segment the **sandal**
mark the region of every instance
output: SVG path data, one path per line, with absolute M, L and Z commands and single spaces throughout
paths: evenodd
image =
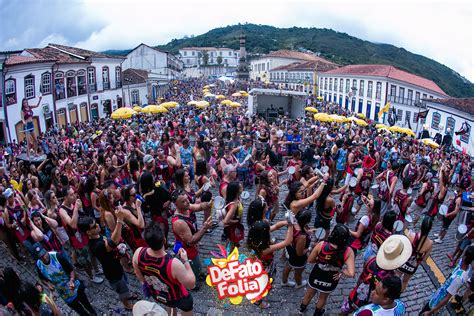
M 447 254 L 447 257 L 451 260 L 453 260 L 453 256 L 451 254 Z
M 448 265 L 449 269 L 450 268 L 454 267 L 454 263 L 452 260 Z

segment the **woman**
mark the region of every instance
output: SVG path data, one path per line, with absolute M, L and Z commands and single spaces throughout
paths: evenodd
M 141 201 L 136 198 L 137 193 L 136 189 L 133 185 L 129 185 L 121 189 L 121 195 L 126 204 L 123 206 L 124 212 L 124 220 L 125 224 L 123 225 L 122 234 L 123 238 L 133 251 L 140 247 L 146 247 L 147 245 L 145 241 L 142 236 L 142 233 L 145 226 L 145 221 L 142 213 L 141 206 Z
M 393 227 L 397 217 L 397 213 L 394 211 L 388 211 L 383 217 L 382 221 L 376 224 L 372 234 L 370 238 L 369 245 L 366 249 L 364 256 L 364 264 L 368 259 L 368 258 L 377 254 L 378 250 L 382 244 L 386 239 L 392 235 Z
M 291 243 L 293 238 L 293 225 L 289 226 L 287 231 L 285 240 L 276 244 L 271 244 L 271 239 L 270 232 L 286 225 L 286 222 L 280 222 L 276 225 L 270 226 L 270 224 L 265 221 L 258 221 L 253 224 L 249 231 L 247 242 L 248 248 L 254 252 L 256 258 L 261 261 L 264 268 L 270 277 L 274 277 L 276 270 L 276 264 L 274 260 L 274 253 L 279 250 L 283 249 Z M 263 309 L 270 308 L 270 303 L 261 301 L 254 303 Z
M 247 226 L 250 230 L 250 228 L 255 222 L 265 220 L 265 214 L 267 213 L 268 207 L 267 203 L 264 201 L 266 200 L 261 197 L 257 197 L 254 201 L 251 202 L 248 208 L 247 213 Z
M 208 165 L 206 161 L 202 159 L 196 161 L 196 174 L 195 181 L 198 187 L 198 191 L 202 189 L 201 199 L 199 199 L 203 202 L 208 202 L 212 200 L 212 192 L 209 190 L 204 190 L 204 185 L 209 182 L 210 186 L 215 189 L 216 183 L 217 174 L 214 168 L 210 167 L 210 175 L 208 169 Z M 210 215 L 210 212 L 205 212 L 203 220 L 205 222 Z M 212 223 L 215 224 L 217 223 Z
M 28 201 L 29 201 L 28 206 L 28 214 L 32 214 L 34 212 L 39 212 L 43 213 L 46 211 L 44 206 L 36 192 L 37 191 L 31 190 L 30 190 L 27 195 Z
M 85 181 L 86 182 L 82 181 L 79 187 L 78 193 L 83 205 L 83 209 L 85 213 L 97 219 L 100 218 L 100 207 L 98 204 L 98 199 L 100 191 L 97 187 L 98 183 L 97 178 L 93 175 L 89 175 Z
M 326 182 L 324 181 L 320 184 L 318 188 L 309 196 L 305 195 L 307 189 L 301 182 L 297 181 L 290 185 L 288 194 L 286 200 L 285 198 L 284 206 L 294 214 L 296 214 L 308 206 L 314 201 L 319 198 L 323 191 L 326 186 Z
M 104 234 L 106 237 L 110 237 L 115 228 L 116 221 L 115 214 L 115 205 L 114 207 L 115 198 L 112 189 L 108 188 L 103 190 L 99 195 L 98 199 L 100 207 L 100 223 L 104 230 Z
M 314 224 L 314 228 L 318 228 L 322 227 L 325 231 L 325 235 L 323 239 L 326 239 L 329 233 L 330 228 L 330 224 L 333 216 L 336 211 L 336 204 L 333 195 L 342 192 L 346 189 L 346 185 L 337 190 L 333 190 L 333 184 L 334 184 L 332 179 L 328 179 L 326 182 L 322 182 L 325 184 L 320 193 L 317 189 L 318 195 L 318 199 L 316 205 L 316 216 Z
M 310 252 L 310 244 L 311 240 L 308 225 L 311 220 L 311 212 L 308 210 L 297 213 L 296 217 L 297 223 L 293 225 L 293 240 L 291 244 L 286 247 L 288 258 L 282 277 L 282 286 L 294 287 L 298 289 L 307 285 L 307 280 L 302 281 L 302 274 L 305 268 L 308 256 L 308 252 Z M 288 281 L 289 274 L 294 268 L 294 274 L 295 282 L 291 281 Z
M 110 175 L 109 170 L 112 166 L 112 160 L 110 156 L 106 156 L 105 158 L 104 156 L 104 165 L 102 165 L 102 168 L 100 172 L 99 184 L 102 185 L 104 184 L 104 181 L 110 178 Z
M 46 208 L 46 216 L 56 221 L 57 222 L 62 223 L 58 213 L 60 203 L 59 203 L 55 193 L 51 190 L 45 191 L 44 200 Z M 63 225 L 59 225 L 56 229 L 57 236 L 63 246 L 68 244 L 69 238 L 67 233 Z
M 405 290 L 412 276 L 414 275 L 420 264 L 428 258 L 432 250 L 433 242 L 428 236 L 432 227 L 433 219 L 427 216 L 423 220 L 421 226 L 420 232 L 416 233 L 410 232 L 408 236 L 412 245 L 412 253 L 408 261 L 397 270 L 403 274 L 402 283 L 402 292 Z
M 226 210 L 226 214 L 223 221 L 224 227 L 224 235 L 230 243 L 232 249 L 235 247 L 240 247 L 240 242 L 244 237 L 244 227 L 241 222 L 243 215 L 243 206 L 240 200 L 240 195 L 242 188 L 238 181 L 231 181 L 227 187 L 226 204 L 225 208 Z
M 337 224 L 331 233 L 327 241 L 320 241 L 312 251 L 308 259 L 308 263 L 315 263 L 309 277 L 309 286 L 306 292 L 300 307 L 300 313 L 305 312 L 307 307 L 317 292 L 319 292 L 319 295 L 314 315 L 324 315 L 324 307 L 329 295 L 337 286 L 340 279 L 343 275 L 347 277 L 353 278 L 355 274 L 355 256 L 352 250 L 348 245 L 350 235 L 349 230 L 345 225 Z
M 30 150 L 32 147 L 34 151 L 33 155 L 36 156 L 38 152 L 38 148 L 37 137 L 35 133 L 35 129 L 33 121 L 33 108 L 37 108 L 40 104 L 42 99 L 42 95 L 40 95 L 38 102 L 36 106 L 30 106 L 27 99 L 25 98 L 22 99 L 22 105 L 21 110 L 22 122 L 24 127 L 24 131 L 27 139 L 30 138 L 30 142 L 28 144 L 28 156 L 30 152 Z
M 275 217 L 278 211 L 279 199 L 279 188 L 273 173 L 266 171 L 261 172 L 259 179 L 259 183 L 256 191 L 257 195 L 258 195 L 264 198 L 266 202 L 269 207 L 267 215 L 266 213 L 266 218 L 272 221 Z
M 54 251 L 60 253 L 64 253 L 66 258 L 67 256 L 60 240 L 57 236 L 55 232 L 58 226 L 58 222 L 55 220 L 44 215 L 39 212 L 35 212 L 31 214 L 31 219 L 30 223 L 32 232 L 31 233 L 33 240 L 38 243 L 41 243 L 44 248 L 48 251 Z
M 355 231 L 349 231 L 352 238 L 350 245 L 353 250 L 355 255 L 368 244 L 369 240 L 374 228 L 380 217 L 381 203 L 379 199 L 368 198 L 362 194 L 362 201 L 366 206 L 367 210 L 367 214 L 361 217 L 361 218 L 356 225 Z

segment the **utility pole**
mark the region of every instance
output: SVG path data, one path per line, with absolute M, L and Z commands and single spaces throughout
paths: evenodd
M 128 78 L 124 78 L 124 82 L 125 81 L 127 82 L 128 94 L 129 104 L 131 108 L 132 106 L 130 96 L 130 86 L 129 88 L 131 81 L 132 80 Z

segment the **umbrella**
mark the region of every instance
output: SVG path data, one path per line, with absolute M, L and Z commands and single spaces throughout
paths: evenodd
M 210 94 L 206 94 L 205 93 L 204 98 L 216 98 L 216 95 L 212 94 L 208 93 Z
M 137 112 L 141 112 L 142 110 L 143 109 L 139 106 L 137 105 L 133 107 L 133 110 Z
M 248 92 L 243 90 L 242 90 L 240 91 L 239 92 L 239 93 L 244 94 L 248 94 Z
M 306 111 L 314 113 L 318 113 L 318 110 L 316 108 L 312 107 L 306 107 L 305 110 Z
M 133 110 L 134 109 L 129 108 L 119 108 L 112 113 L 111 116 L 112 119 L 127 119 L 133 117 L 131 116 L 137 113 Z
M 382 131 L 386 133 L 390 133 L 391 135 L 391 131 L 385 127 L 378 128 L 379 131 Z
M 361 119 L 354 117 L 350 117 L 349 119 L 353 121 L 356 124 L 360 126 L 368 126 L 368 123 Z
M 401 128 L 401 132 L 408 135 L 412 136 L 416 136 L 415 132 L 409 128 Z
M 429 146 L 433 148 L 439 148 L 439 144 L 438 144 L 431 139 L 430 138 L 426 138 L 421 140 L 424 144 Z
M 234 93 L 233 92 L 232 97 L 242 97 L 242 94 L 238 92 Z
M 202 88 L 204 89 L 209 89 L 210 85 L 207 85 Z
M 363 114 L 361 113 L 357 113 L 359 114 L 356 114 L 356 117 L 363 119 L 367 117 Z
M 322 100 L 325 99 L 321 96 L 318 96 L 317 99 L 318 100 Z
M 386 129 L 389 127 L 384 124 L 380 123 L 379 123 L 374 126 L 378 129 Z
M 233 102 L 228 105 L 231 107 L 240 107 L 241 105 L 241 104 L 237 102 Z
M 177 102 L 173 101 L 168 101 L 170 102 L 166 102 L 159 105 L 163 106 L 168 109 L 171 108 L 177 107 L 179 104 Z
M 204 101 L 200 101 L 196 103 L 196 106 L 201 107 L 206 107 L 210 105 L 209 102 L 202 100 Z
M 326 122 L 331 122 L 334 120 L 326 113 L 318 113 L 314 115 L 314 119 L 319 121 Z
M 144 107 L 142 111 L 142 112 L 147 113 L 151 113 L 155 114 L 168 112 L 168 111 L 164 106 L 160 105 L 149 105 L 145 107 Z
M 223 95 L 217 95 L 216 98 L 218 100 L 227 98 Z
M 222 101 L 221 100 L 221 104 L 225 105 L 229 105 L 233 102 L 232 101 L 227 99 Z
M 328 116 L 333 119 L 335 122 L 342 123 L 349 121 L 350 121 L 349 119 L 343 116 L 337 115 L 338 114 L 333 114 Z

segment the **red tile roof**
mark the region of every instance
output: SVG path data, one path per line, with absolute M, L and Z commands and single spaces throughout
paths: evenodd
M 337 68 L 338 66 L 337 64 L 321 59 L 324 61 L 320 61 L 316 62 L 315 61 L 303 62 L 297 62 L 287 65 L 277 67 L 270 70 L 271 71 L 279 71 L 283 70 L 290 71 L 314 71 L 317 66 L 317 71 L 321 71 L 324 72 Z
M 423 99 L 423 101 L 440 104 L 456 109 L 463 112 L 469 113 L 470 115 L 474 115 L 474 98 L 448 98 L 444 99 Z
M 388 65 L 380 65 L 372 64 L 370 65 L 350 65 L 335 69 L 327 71 L 326 74 L 351 75 L 372 76 L 379 77 L 383 77 L 393 79 L 401 81 L 427 89 L 440 94 L 448 96 L 437 84 L 430 80 L 407 72 L 396 68 L 392 66 Z
M 278 57 L 282 58 L 295 59 L 305 61 L 316 61 L 335 64 L 331 62 L 314 54 L 288 50 L 277 50 L 279 51 L 274 51 L 260 58 L 273 57 Z
M 148 71 L 144 70 L 138 69 L 129 68 L 122 72 L 122 78 L 124 78 L 124 83 L 124 85 L 145 83 L 148 78 Z M 129 79 L 132 81 L 129 81 L 125 80 L 125 79 Z
M 6 67 L 7 66 L 11 66 L 23 64 L 39 63 L 46 62 L 54 62 L 54 60 L 34 57 L 17 55 L 13 55 L 13 56 L 8 57 L 5 62 Z

